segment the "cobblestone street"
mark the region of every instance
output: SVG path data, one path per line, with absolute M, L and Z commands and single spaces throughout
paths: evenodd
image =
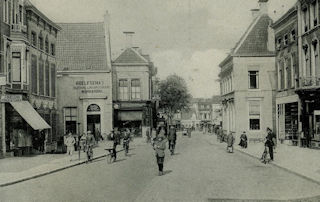
M 215 136 L 199 133 L 193 133 L 191 138 L 179 134 L 177 142 L 176 155 L 170 156 L 167 151 L 164 176 L 157 176 L 157 168 L 152 147 L 141 139 L 136 139 L 131 145 L 130 156 L 125 157 L 123 153 L 119 153 L 118 162 L 108 165 L 105 158 L 101 158 L 90 164 L 85 164 L 39 178 L 6 187 L 0 189 L 1 200 L 20 201 L 201 201 L 229 199 L 292 199 L 319 196 L 320 186 L 295 175 L 273 166 L 262 164 L 255 159 L 238 152 L 230 154 L 225 151 L 225 143 L 216 143 Z

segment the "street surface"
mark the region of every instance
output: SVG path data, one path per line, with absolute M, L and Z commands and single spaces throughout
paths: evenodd
M 220 201 L 224 199 L 291 199 L 309 197 L 320 195 L 320 186 L 274 166 L 262 164 L 258 160 L 237 152 L 230 154 L 225 151 L 225 144 L 216 143 L 215 136 L 204 135 L 200 133 L 193 133 L 191 138 L 178 136 L 176 151 L 176 155 L 172 156 L 167 152 L 164 169 L 165 176 L 157 176 L 158 172 L 153 150 L 150 144 L 144 143 L 140 138 L 131 143 L 130 156 L 126 157 L 122 152 L 118 154 L 118 161 L 113 164 L 107 164 L 106 159 L 102 158 L 91 163 L 78 166 L 32 180 L 5 187 L 0 188 L 0 201 L 139 201 Z

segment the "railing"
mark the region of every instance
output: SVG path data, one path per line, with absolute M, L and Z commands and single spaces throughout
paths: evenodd
M 27 32 L 27 27 L 25 25 L 19 24 L 12 24 L 11 28 L 12 26 L 12 31 L 15 32 Z
M 316 76 L 312 77 L 302 77 L 299 79 L 300 87 L 307 87 L 320 86 L 320 77 Z

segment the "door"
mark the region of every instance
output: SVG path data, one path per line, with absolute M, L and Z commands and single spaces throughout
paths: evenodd
M 101 132 L 101 127 L 100 114 L 98 115 L 87 115 L 87 130 L 93 132 L 91 133 L 95 136 L 96 140 L 99 136 L 100 130 Z

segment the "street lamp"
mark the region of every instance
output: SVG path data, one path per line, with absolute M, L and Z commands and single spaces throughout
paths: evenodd
M 77 121 L 78 129 L 78 158 L 80 162 L 80 152 L 81 154 L 80 149 L 81 151 L 80 144 L 80 124 L 82 123 L 78 122 Z

